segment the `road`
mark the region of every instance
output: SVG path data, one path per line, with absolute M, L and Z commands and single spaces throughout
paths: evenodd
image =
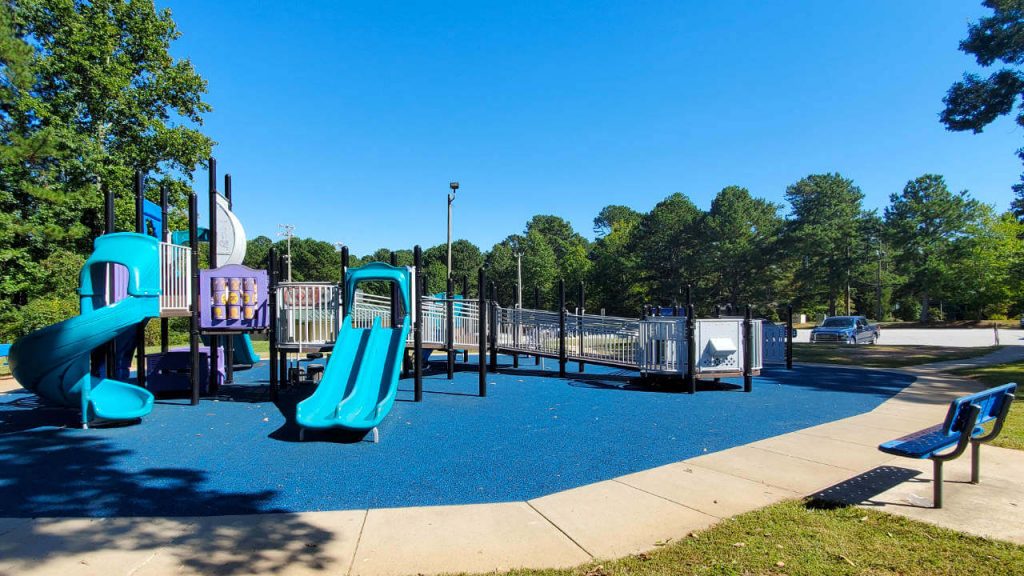
M 994 330 L 990 328 L 972 329 L 882 329 L 879 344 L 902 345 L 927 345 L 957 347 L 979 347 L 996 345 Z M 1024 330 L 1018 329 L 1000 329 L 998 332 L 1000 345 L 1013 345 L 1024 346 Z M 810 329 L 799 329 L 794 342 L 809 342 Z

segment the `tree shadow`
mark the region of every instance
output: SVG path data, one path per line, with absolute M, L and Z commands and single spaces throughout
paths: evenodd
M 874 370 L 863 370 L 854 368 L 806 366 L 794 366 L 793 371 L 780 368 L 765 368 L 762 372 L 760 379 L 767 379 L 772 383 L 831 392 L 852 393 L 874 396 L 881 399 L 888 399 L 901 391 L 915 381 L 915 377 L 907 374 Z M 755 382 L 755 388 L 759 383 Z
M 0 483 L 6 496 L 0 500 L 0 517 L 28 519 L 20 522 L 5 519 L 4 524 L 15 526 L 0 541 L 0 557 L 11 573 L 37 566 L 100 551 L 153 552 L 164 548 L 180 563 L 199 573 L 233 572 L 254 573 L 278 573 L 296 563 L 319 568 L 333 565 L 319 544 L 335 538 L 333 534 L 308 523 L 296 514 L 274 514 L 272 528 L 261 514 L 281 511 L 271 505 L 277 491 L 225 492 L 210 488 L 206 472 L 197 469 L 152 467 L 134 471 L 126 470 L 121 460 L 133 454 L 96 431 L 47 429 L 0 436 Z M 220 519 L 186 518 L 240 514 L 223 526 Z M 103 519 L 82 522 L 73 518 Z

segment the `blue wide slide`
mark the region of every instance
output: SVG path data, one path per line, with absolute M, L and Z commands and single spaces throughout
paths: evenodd
M 397 391 L 401 363 L 410 326 L 409 273 L 407 269 L 380 263 L 373 263 L 348 271 L 346 275 L 346 302 L 354 301 L 355 288 L 358 283 L 366 281 L 389 281 L 397 284 L 405 313 L 399 326 L 394 328 L 382 328 L 380 318 L 375 319 L 371 328 L 355 328 L 348 308 L 324 374 L 314 394 L 297 405 L 296 420 L 301 430 L 308 428 L 318 429 L 337 428 L 359 432 L 366 432 L 378 426 L 392 409 Z
M 81 409 L 82 423 L 86 427 L 92 416 L 108 420 L 132 420 L 149 414 L 153 406 L 153 395 L 141 387 L 107 377 L 94 376 L 90 372 L 90 356 L 92 351 L 113 339 L 134 332 L 138 324 L 149 318 L 159 317 L 159 245 L 156 239 L 146 235 L 133 233 L 114 233 L 98 237 L 94 242 L 94 251 L 84 265 L 80 275 L 81 315 L 33 332 L 19 339 L 12 345 L 9 358 L 12 374 L 22 386 L 52 403 Z M 127 297 L 107 306 L 103 300 L 103 287 L 107 264 L 121 264 L 128 270 Z M 113 373 L 108 366 L 107 376 Z

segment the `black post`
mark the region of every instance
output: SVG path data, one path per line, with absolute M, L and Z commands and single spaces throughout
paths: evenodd
M 491 280 L 490 285 L 491 300 L 490 305 L 490 340 L 489 344 L 490 362 L 490 368 L 492 372 L 497 372 L 497 361 L 498 355 L 497 334 L 498 328 L 497 315 L 498 300 L 497 291 L 497 285 Z
M 534 286 L 534 310 L 539 311 L 540 309 L 540 290 L 539 286 Z M 540 365 L 541 361 L 541 356 L 538 354 L 534 356 L 535 358 L 535 365 Z M 538 326 L 538 338 L 539 336 L 539 324 Z
M 391 327 L 397 327 L 400 322 L 399 308 L 400 306 L 400 296 L 397 284 L 391 284 L 391 302 L 390 306 L 391 320 Z M 391 266 L 397 267 L 398 265 L 397 253 L 391 250 L 389 262 Z
M 161 229 L 159 232 L 160 236 L 159 240 L 162 242 L 169 242 L 169 224 L 168 220 L 169 216 L 169 195 L 166 183 L 160 188 L 161 196 Z M 167 354 L 169 346 L 169 319 L 164 317 L 160 319 L 160 325 L 161 353 Z
M 217 248 L 218 243 L 217 230 L 217 207 L 216 198 L 218 194 L 217 189 L 216 159 L 209 158 L 208 172 L 209 220 L 208 225 L 209 233 L 208 254 L 210 270 L 218 267 Z M 215 334 L 209 334 L 209 358 L 210 364 L 208 392 L 213 394 L 219 389 L 219 337 Z
M 558 288 L 559 292 L 559 298 L 558 302 L 559 308 L 559 377 L 566 377 L 567 352 L 566 349 L 566 310 L 565 289 L 564 280 L 560 279 Z
M 343 246 L 341 252 L 341 269 L 340 292 L 340 305 L 342 318 L 344 318 L 347 312 L 349 304 L 346 300 L 347 296 L 346 291 L 346 278 L 350 255 L 348 246 Z
M 451 277 L 449 276 L 446 283 L 446 297 L 445 306 L 446 324 L 445 345 L 447 364 L 447 376 L 450 381 L 454 376 L 454 364 L 455 360 L 454 341 L 454 321 L 453 282 Z
M 114 206 L 115 195 L 105 184 L 103 187 L 104 197 L 104 233 L 114 233 L 116 228 L 116 220 Z M 107 377 L 113 377 L 114 370 L 116 369 L 116 341 L 112 340 L 102 347 L 103 353 L 103 360 Z M 112 274 L 111 268 L 108 265 L 106 274 Z
M 787 370 L 792 370 L 793 362 L 793 308 L 791 304 L 787 306 L 787 318 L 786 351 L 786 366 Z
M 584 356 L 583 324 L 585 308 L 585 290 L 584 283 L 580 280 L 578 287 L 578 315 L 579 313 L 578 326 L 579 351 L 581 359 Z M 584 362 L 581 360 L 578 364 L 578 372 L 584 372 Z
M 745 307 L 745 313 L 743 327 L 743 372 L 744 392 L 752 392 L 752 354 L 753 350 L 752 327 L 752 316 L 750 304 Z
M 478 271 L 478 315 L 479 319 L 478 338 L 478 395 L 484 398 L 487 394 L 486 381 L 487 326 L 486 278 L 484 268 L 481 267 Z
M 519 321 L 521 308 L 518 301 L 519 287 L 518 282 L 513 284 L 513 297 L 516 301 L 512 304 L 512 324 L 513 332 L 512 337 L 514 350 L 512 354 L 513 360 L 513 368 L 519 368 L 519 355 L 518 351 L 519 345 Z
M 696 394 L 697 341 L 696 340 L 696 321 L 694 317 L 694 308 L 692 304 L 688 304 L 686 310 L 686 316 L 687 360 L 687 371 L 684 379 L 688 394 Z
M 692 298 L 692 292 L 691 285 L 687 283 L 685 290 L 686 304 L 687 310 L 691 307 L 693 303 Z
M 277 401 L 280 387 L 279 372 L 279 355 L 277 339 L 278 322 L 277 297 L 277 272 L 276 268 L 277 262 L 276 252 L 274 248 L 269 249 L 267 261 L 267 269 L 269 281 L 268 296 L 270 323 L 270 328 L 268 336 L 269 344 L 270 397 L 273 402 Z
M 224 336 L 224 343 L 225 365 L 225 384 L 233 384 L 234 360 L 234 339 L 230 336 Z M 229 209 L 233 207 L 232 202 L 232 178 L 230 174 L 225 174 L 224 179 L 224 192 L 228 205 Z
M 463 300 L 468 300 L 469 292 L 469 280 L 468 275 L 464 275 L 462 279 L 463 280 L 462 289 Z
M 200 334 L 199 321 L 200 292 L 199 277 L 199 254 L 197 222 L 198 218 L 197 195 L 193 191 L 189 196 L 189 244 L 191 251 L 191 291 L 190 330 L 189 334 L 190 362 L 191 405 L 198 405 L 200 396 L 200 372 L 199 349 Z
M 413 359 L 414 373 L 414 398 L 415 402 L 421 402 L 423 397 L 422 372 L 423 371 L 422 344 L 422 291 L 420 287 L 423 277 L 422 248 L 416 244 L 413 255 L 416 278 L 416 287 L 414 296 L 415 302 L 415 315 L 413 327 L 414 339 Z
M 145 330 L 148 319 L 139 323 L 136 327 L 136 377 L 137 385 L 143 388 L 146 388 L 146 363 L 145 340 Z M 135 233 L 145 234 L 144 219 L 144 205 L 143 201 L 144 195 L 144 175 L 142 171 L 137 170 L 135 174 L 135 181 L 134 185 L 136 216 L 135 222 L 136 226 Z
M 110 190 L 108 186 L 104 185 L 103 187 L 104 201 L 104 233 L 113 233 L 115 229 L 114 193 Z

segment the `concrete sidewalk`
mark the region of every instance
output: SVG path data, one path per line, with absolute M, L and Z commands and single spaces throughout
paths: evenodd
M 940 422 L 951 398 L 982 388 L 976 383 L 937 374 L 933 366 L 909 370 L 916 382 L 871 412 L 711 454 L 528 501 L 473 505 L 202 518 L 0 519 L 0 574 L 127 574 L 132 575 L 253 573 L 387 575 L 561 567 L 643 551 L 713 525 L 722 519 L 786 499 L 811 495 L 871 507 L 984 536 L 1024 543 L 1024 497 L 1020 490 L 1024 469 L 1024 452 L 984 447 L 981 485 L 963 484 L 970 471 L 967 457 L 948 465 L 945 509 L 933 510 L 930 506 L 930 463 L 891 457 L 876 450 L 879 443 Z

